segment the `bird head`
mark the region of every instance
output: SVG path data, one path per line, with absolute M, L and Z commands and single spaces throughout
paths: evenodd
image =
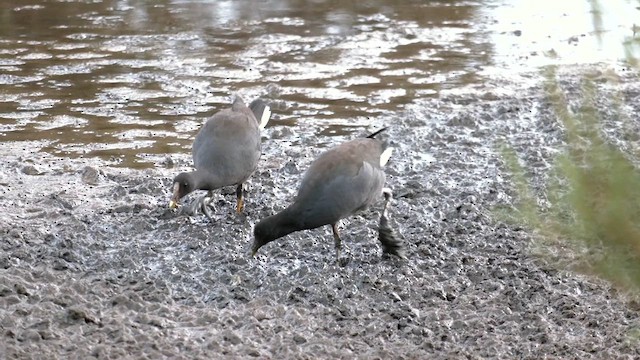
M 173 184 L 173 194 L 169 204 L 169 208 L 173 208 L 177 207 L 179 200 L 194 190 L 194 182 L 190 173 L 181 173 L 175 177 Z
M 260 248 L 268 243 L 269 243 L 296 230 L 288 224 L 287 216 L 281 213 L 264 218 L 254 226 L 254 239 L 251 251 L 253 257 Z
M 254 239 L 251 250 L 251 255 L 255 256 L 257 252 L 261 247 L 269 242 L 274 240 L 270 235 L 270 227 L 266 221 L 265 223 L 266 218 L 257 224 L 254 228 Z

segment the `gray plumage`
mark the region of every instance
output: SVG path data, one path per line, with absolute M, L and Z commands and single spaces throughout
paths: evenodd
M 243 204 L 243 184 L 252 174 L 255 170 L 261 155 L 261 142 L 260 129 L 268 120 L 270 113 L 269 108 L 262 100 L 255 100 L 248 108 L 240 97 L 236 97 L 231 107 L 220 111 L 213 115 L 204 125 L 195 137 L 192 150 L 195 171 L 182 173 L 174 178 L 173 196 L 169 206 L 175 207 L 180 199 L 191 192 L 197 190 L 208 190 L 210 199 L 211 191 L 226 186 L 237 185 L 237 211 L 241 212 Z M 193 209 L 200 207 L 210 217 L 207 208 L 208 202 L 203 198 L 197 201 Z
M 255 238 L 252 248 L 254 254 L 264 245 L 288 234 L 297 231 L 316 228 L 325 225 L 332 225 L 337 258 L 339 256 L 341 241 L 336 225 L 340 220 L 368 207 L 380 198 L 385 181 L 385 174 L 382 167 L 388 158 L 390 151 L 382 141 L 373 138 L 378 132 L 367 137 L 353 140 L 337 146 L 321 154 L 311 165 L 304 175 L 296 197 L 291 205 L 279 213 L 264 219 L 255 226 L 254 233 Z M 398 253 L 400 248 L 384 247 L 392 252 Z

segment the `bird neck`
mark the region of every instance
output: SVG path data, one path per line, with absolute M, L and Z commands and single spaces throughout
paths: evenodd
M 222 187 L 226 185 L 220 178 L 217 174 L 200 170 L 197 170 L 190 173 L 191 175 L 194 186 L 195 189 L 206 190 L 214 190 Z
M 269 226 L 271 238 L 274 240 L 280 238 L 289 234 L 296 231 L 302 230 L 302 228 L 296 219 L 297 218 L 295 214 L 290 208 L 286 208 L 286 209 L 268 218 L 267 219 Z

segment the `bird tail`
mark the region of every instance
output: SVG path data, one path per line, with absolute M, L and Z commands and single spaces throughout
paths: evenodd
M 269 121 L 271 116 L 271 112 L 270 108 L 264 101 L 260 99 L 255 99 L 257 100 L 252 101 L 249 107 L 255 115 L 256 119 L 259 123 L 260 129 L 264 129 Z
M 366 138 L 375 138 L 375 136 L 384 131 L 387 130 L 388 127 L 385 127 L 367 136 Z
M 380 158 L 380 166 L 383 167 L 387 163 L 390 158 L 394 150 L 392 146 L 391 148 L 389 145 L 386 141 L 382 141 L 382 145 L 384 150 L 381 155 Z M 388 127 L 385 127 L 371 134 L 366 137 L 367 138 L 373 139 L 375 136 L 388 129 Z

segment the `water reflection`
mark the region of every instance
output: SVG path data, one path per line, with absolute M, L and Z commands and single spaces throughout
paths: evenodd
M 168 154 L 188 152 L 195 131 L 205 118 L 230 102 L 230 94 L 237 92 L 249 99 L 258 96 L 269 98 L 276 109 L 272 126 L 295 126 L 299 136 L 346 134 L 369 124 L 379 125 L 399 114 L 404 106 L 420 98 L 438 96 L 439 92 L 482 83 L 494 67 L 508 67 L 521 60 L 508 58 L 510 54 L 528 52 L 529 48 L 516 48 L 531 24 L 522 21 L 522 38 L 513 34 L 515 6 L 495 1 L 406 1 L 376 0 L 362 1 L 306 0 L 221 1 L 65 0 L 4 0 L 0 8 L 0 129 L 5 152 L 17 141 L 37 141 L 39 150 L 65 156 L 98 156 L 128 167 L 152 167 Z
M 622 42 L 637 36 L 636 32 L 637 22 L 640 17 L 640 2 L 633 0 L 574 0 L 535 2 L 524 0 L 508 1 L 490 11 L 496 21 L 488 27 L 491 31 L 491 41 L 494 45 L 495 57 L 494 62 L 503 68 L 507 67 L 515 71 L 525 71 L 536 67 L 552 64 L 612 63 L 626 57 Z M 640 54 L 637 46 L 630 49 L 637 58 Z

